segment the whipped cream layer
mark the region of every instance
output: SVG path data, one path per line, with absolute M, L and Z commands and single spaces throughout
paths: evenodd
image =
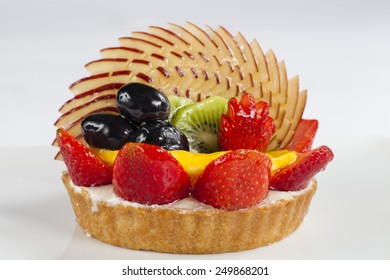
M 74 185 L 72 181 L 70 181 L 70 185 L 75 192 L 87 192 L 92 202 L 92 211 L 95 212 L 99 211 L 98 205 L 102 202 L 110 206 L 114 206 L 118 205 L 136 207 L 142 207 L 166 209 L 173 209 L 185 211 L 215 209 L 211 206 L 203 203 L 190 196 L 184 199 L 173 202 L 168 204 L 160 205 L 155 204 L 151 205 L 146 205 L 125 200 L 115 194 L 112 184 L 98 187 L 82 187 Z M 293 191 L 287 192 L 271 190 L 268 193 L 267 197 L 255 207 L 260 207 L 274 204 L 282 200 L 289 200 L 305 192 L 313 187 L 313 179 L 305 189 L 298 191 Z

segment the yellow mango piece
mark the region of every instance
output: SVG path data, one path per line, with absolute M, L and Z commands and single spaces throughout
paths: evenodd
M 183 168 L 186 172 L 191 178 L 196 178 L 200 176 L 203 172 L 206 166 L 212 161 L 227 153 L 227 151 L 224 151 L 207 154 L 205 153 L 194 153 L 186 151 L 178 150 L 180 151 L 170 151 L 169 153 L 181 164 Z
M 296 161 L 298 154 L 298 153 L 294 151 L 284 150 L 280 150 L 276 151 L 272 151 L 267 153 L 267 154 L 270 159 L 272 163 L 271 172 L 272 174 L 286 166 Z
M 97 148 L 90 147 L 90 150 L 96 155 L 109 165 L 112 166 L 113 166 L 115 159 L 119 151 L 120 150 L 109 150 Z
M 212 161 L 227 153 L 229 151 L 224 151 L 207 154 L 203 153 L 194 153 L 186 151 L 181 150 L 177 151 L 169 151 L 170 154 L 181 164 L 188 175 L 192 178 L 196 178 L 200 176 L 203 172 L 206 166 Z M 272 163 L 271 172 L 272 174 L 284 167 L 294 162 L 297 158 L 298 153 L 294 151 L 282 150 L 277 151 L 272 151 L 267 153 L 267 155 L 270 159 Z M 108 150 L 96 148 L 90 148 L 93 153 L 95 154 L 108 164 L 112 166 L 119 151 L 117 150 Z

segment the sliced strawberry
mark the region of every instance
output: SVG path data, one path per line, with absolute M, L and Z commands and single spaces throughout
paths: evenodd
M 275 133 L 275 126 L 272 119 L 269 115 L 269 107 L 267 103 L 263 102 L 256 103 L 252 95 L 244 93 L 240 102 L 240 104 L 235 97 L 229 100 L 227 113 L 221 116 L 221 124 L 218 136 L 219 145 L 221 150 L 251 149 L 265 152 L 269 145 L 271 136 Z
M 299 155 L 297 160 L 292 164 L 285 167 L 276 173 L 271 176 L 269 188 L 274 190 L 285 191 L 295 191 L 303 189 L 306 187 L 312 177 L 322 170 L 324 170 L 328 163 L 332 160 L 334 156 L 332 151 L 326 146 L 322 146 L 320 147 L 305 153 Z
M 251 207 L 261 202 L 267 196 L 268 190 L 270 170 L 272 164 L 266 154 L 253 150 L 236 150 L 226 154 L 211 162 L 207 165 L 203 173 L 196 182 L 192 195 L 198 200 L 214 207 L 229 210 L 233 210 Z
M 293 138 L 286 148 L 288 150 L 292 150 L 296 151 L 300 153 L 303 153 L 310 150 L 314 140 L 314 138 L 318 129 L 318 121 L 316 120 L 309 120 L 301 119 Z
M 60 150 L 72 181 L 75 185 L 89 187 L 111 184 L 112 180 L 112 168 L 105 163 L 74 137 L 69 134 L 65 129 L 57 129 L 57 138 Z
M 121 148 L 115 160 L 113 170 L 113 180 L 114 190 L 116 194 L 126 200 L 143 204 L 166 204 L 189 196 L 191 184 L 190 179 L 182 167 L 174 157 L 161 147 L 142 143 L 132 143 L 130 142 Z

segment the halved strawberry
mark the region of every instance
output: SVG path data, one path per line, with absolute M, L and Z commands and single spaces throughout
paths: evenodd
M 301 119 L 299 123 L 296 131 L 293 138 L 289 144 L 287 145 L 285 149 L 289 150 L 293 150 L 299 152 L 299 153 L 303 153 L 310 150 L 315 136 L 318 129 L 318 121 L 316 120 L 309 120 Z
M 252 95 L 244 93 L 240 102 L 240 104 L 235 97 L 229 100 L 227 113 L 221 116 L 221 124 L 218 136 L 219 145 L 221 150 L 226 150 L 249 149 L 265 152 L 270 144 L 270 139 L 275 131 L 275 126 L 272 119 L 269 115 L 269 105 L 265 102 L 260 102 L 256 103 Z
M 189 177 L 176 159 L 164 149 L 160 147 L 148 144 L 140 143 L 130 143 L 123 146 L 116 157 L 113 168 L 113 178 L 114 192 L 119 196 L 129 201 L 137 202 L 143 204 L 166 204 L 189 196 L 191 184 Z
M 295 191 L 300 190 L 305 188 L 309 182 L 311 178 L 319 172 L 325 169 L 328 163 L 332 160 L 334 156 L 332 151 L 326 146 L 322 146 L 315 149 L 305 153 L 299 155 L 297 160 L 292 164 L 285 167 L 276 173 L 271 176 L 269 188 L 274 190 L 285 191 Z
M 57 129 L 57 138 L 60 150 L 72 181 L 75 185 L 89 187 L 111 184 L 112 180 L 112 168 L 105 163 L 74 137 L 69 134 L 65 129 Z
M 261 202 L 267 195 L 269 182 L 270 170 L 272 163 L 266 154 L 253 150 L 245 150 L 241 149 L 230 152 L 209 163 L 206 167 L 203 173 L 196 182 L 192 195 L 198 200 L 202 202 L 214 206 L 212 207 L 228 210 L 234 210 L 251 207 Z

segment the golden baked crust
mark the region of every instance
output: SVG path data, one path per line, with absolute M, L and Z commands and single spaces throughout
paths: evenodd
M 154 251 L 172 253 L 197 254 L 218 253 L 251 249 L 271 244 L 285 237 L 297 229 L 307 212 L 312 198 L 316 189 L 316 181 L 313 179 L 313 186 L 289 200 L 281 200 L 274 204 L 234 211 L 227 211 L 215 209 L 190 210 L 186 211 L 177 209 L 145 207 L 136 207 L 120 205 L 113 206 L 100 201 L 98 205 L 93 204 L 86 190 L 79 191 L 72 187 L 68 173 L 64 173 L 62 178 L 70 197 L 77 220 L 81 227 L 95 238 L 110 244 L 130 249 Z M 97 205 L 98 211 L 94 211 Z

